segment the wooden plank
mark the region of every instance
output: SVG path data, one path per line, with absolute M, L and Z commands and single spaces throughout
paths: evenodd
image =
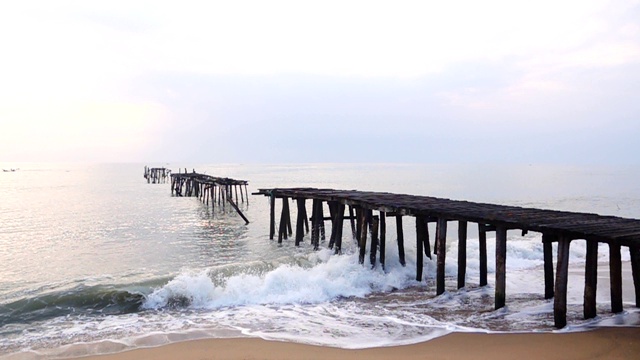
M 614 244 L 609 244 L 610 258 L 609 262 L 610 268 L 610 279 L 611 299 L 612 313 L 618 313 L 623 311 L 622 286 L 622 277 L 621 254 L 621 250 L 620 245 Z
M 319 205 L 321 206 L 321 200 L 313 199 L 312 205 L 312 209 L 311 234 L 311 242 L 315 251 L 319 249 L 319 223 L 318 219 Z
M 437 289 L 436 294 L 439 295 L 445 292 L 445 271 L 446 249 L 446 240 L 447 224 L 447 220 L 443 218 L 439 218 L 437 222 L 436 233 L 436 243 L 438 248 L 437 259 L 437 277 L 436 284 Z
M 569 265 L 569 261 L 570 239 L 562 236 L 558 238 L 557 270 L 556 277 L 554 303 L 554 323 L 556 328 L 562 328 L 566 326 L 567 298 L 568 269 Z
M 229 199 L 228 200 L 231 205 L 241 217 L 245 222 L 247 224 L 249 224 L 249 221 L 246 217 L 240 210 L 237 205 L 232 201 L 234 200 Z
M 585 265 L 585 278 L 584 301 L 584 307 L 583 311 L 585 320 L 596 316 L 596 303 L 597 281 L 598 253 L 598 241 L 587 241 Z
M 507 254 L 506 249 L 507 229 L 503 226 L 498 226 L 496 229 L 496 259 L 495 302 L 495 310 L 499 309 L 505 306 L 506 294 L 506 256 Z
M 543 234 L 542 238 L 543 246 L 544 271 L 545 281 L 545 299 L 550 299 L 554 297 L 554 278 L 553 261 L 552 242 L 557 241 L 557 237 L 552 235 L 547 234 Z
M 398 251 L 399 257 L 399 261 L 402 266 L 406 266 L 404 246 L 403 228 L 402 215 L 397 215 L 396 218 L 397 240 Z
M 467 246 L 467 221 L 459 221 L 458 226 L 458 270 L 457 274 L 458 276 L 458 289 L 465 287 L 466 272 L 466 268 L 467 252 L 466 254 Z

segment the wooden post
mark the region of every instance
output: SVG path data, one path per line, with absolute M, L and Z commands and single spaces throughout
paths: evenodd
M 371 238 L 370 259 L 371 267 L 374 268 L 376 263 L 376 256 L 378 245 L 378 239 L 379 221 L 379 217 L 373 216 L 371 218 Z
M 319 209 L 319 205 L 321 206 L 320 200 L 313 199 L 312 205 L 311 228 L 312 226 L 311 233 L 311 241 L 314 247 L 314 250 L 317 250 L 319 247 Z
M 406 266 L 404 247 L 403 227 L 402 222 L 402 215 L 396 215 L 397 240 L 399 259 L 399 261 L 403 267 Z
M 289 236 L 293 235 L 292 228 L 290 212 L 289 201 L 288 197 L 283 197 L 283 211 L 286 218 L 285 219 L 285 226 Z M 237 198 L 237 193 L 236 195 L 236 200 Z M 287 238 L 285 235 L 285 239 Z
M 505 306 L 506 300 L 506 250 L 507 230 L 505 226 L 497 226 L 496 231 L 496 259 L 495 302 L 495 310 L 499 309 Z
M 623 311 L 622 286 L 622 278 L 621 255 L 621 248 L 619 244 L 609 244 L 610 256 L 610 283 L 611 293 L 612 313 L 618 313 Z
M 596 241 L 587 240 L 585 267 L 585 277 L 584 300 L 584 306 L 583 311 L 585 320 L 596 316 L 596 298 L 597 286 L 598 246 L 598 242 Z
M 350 223 L 352 231 L 352 235 L 354 239 L 358 239 L 357 234 L 357 232 L 355 222 L 354 207 L 351 205 L 349 205 L 349 209 Z
M 336 224 L 337 220 L 337 208 L 338 202 L 332 201 L 328 201 L 328 206 L 330 211 L 331 223 L 332 224 L 329 245 L 329 249 L 333 249 L 334 245 L 335 247 L 335 242 L 337 234 L 337 228 Z
M 447 220 L 443 218 L 438 218 L 437 223 L 436 234 L 436 238 L 438 250 L 437 257 L 437 278 L 436 282 L 437 288 L 436 294 L 439 295 L 445 292 L 445 271 L 446 249 L 446 240 L 447 224 Z
M 632 268 L 632 275 L 634 284 L 635 294 L 636 307 L 640 307 L 640 246 L 629 246 L 631 264 Z
M 556 275 L 555 293 L 554 300 L 554 322 L 556 327 L 559 328 L 566 326 L 567 298 L 568 269 L 569 265 L 569 261 L 570 239 L 564 236 L 560 236 L 558 240 L 557 268 Z
M 287 239 L 286 216 L 286 207 L 285 205 L 286 197 L 282 197 L 282 205 L 281 216 L 278 231 L 278 243 L 281 244 L 282 242 L 283 236 L 285 240 L 286 239 Z
M 360 207 L 356 207 L 355 209 L 356 215 L 356 236 L 355 238 L 358 245 L 361 237 L 361 232 L 362 224 L 361 222 L 362 218 L 362 214 L 364 210 Z
M 342 236 L 345 205 L 339 202 L 336 207 L 336 219 L 335 224 L 336 228 L 335 243 L 335 253 L 337 254 L 341 253 Z
M 458 228 L 458 285 L 457 283 L 458 289 L 465 287 L 466 273 L 466 261 L 467 253 L 466 255 L 467 245 L 467 221 L 459 221 Z
M 271 193 L 270 200 L 270 239 L 273 240 L 275 232 L 275 196 Z M 222 188 L 221 186 L 220 189 Z
M 416 226 L 416 281 L 421 282 L 423 277 L 423 254 L 424 230 L 425 224 L 424 217 L 418 214 L 415 218 Z
M 480 275 L 479 286 L 486 286 L 488 282 L 487 281 L 487 256 L 486 237 L 486 233 L 485 224 L 478 223 L 479 235 L 479 267 Z
M 544 269 L 545 283 L 545 299 L 550 299 L 554 297 L 554 277 L 553 262 L 552 245 L 552 241 L 556 240 L 556 236 L 545 234 L 544 233 L 542 237 L 543 247 Z
M 303 228 L 305 213 L 304 209 L 305 205 L 305 200 L 307 199 L 301 198 L 297 198 L 296 201 L 298 210 L 297 210 L 296 233 L 295 242 L 295 246 L 299 246 L 300 242 L 304 241 L 303 240 L 304 234 L 304 228 Z
M 317 212 L 319 224 L 320 238 L 323 242 L 325 239 L 325 231 L 324 216 L 324 212 L 323 201 L 319 200 L 318 210 Z
M 379 212 L 380 230 L 379 242 L 380 252 L 380 263 L 382 267 L 383 271 L 385 268 L 385 259 L 386 237 L 386 213 L 382 211 Z
M 247 224 L 249 224 L 249 220 L 246 217 L 240 210 L 237 205 L 236 205 L 232 199 L 228 199 L 228 201 L 230 204 L 243 219 L 246 223 Z
M 359 261 L 362 265 L 364 262 L 366 252 L 367 230 L 367 215 L 366 217 L 367 209 L 360 209 L 359 214 L 360 212 L 359 219 L 359 244 L 358 242 L 359 248 Z

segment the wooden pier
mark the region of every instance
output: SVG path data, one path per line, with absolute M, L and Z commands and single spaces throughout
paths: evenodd
M 264 195 L 270 197 L 270 239 L 275 237 L 275 199 L 282 199 L 282 209 L 278 232 L 278 242 L 292 235 L 289 199 L 296 200 L 297 210 L 295 245 L 299 245 L 309 228 L 306 206 L 306 200 L 312 200 L 311 229 L 311 245 L 318 250 L 320 238 L 325 239 L 325 221 L 332 221 L 329 247 L 340 253 L 344 220 L 349 219 L 352 233 L 358 244 L 360 262 L 365 263 L 367 237 L 370 232 L 370 263 L 375 266 L 378 249 L 381 267 L 385 265 L 386 217 L 392 217 L 396 221 L 399 262 L 405 266 L 404 239 L 402 220 L 404 216 L 413 216 L 416 220 L 416 281 L 422 281 L 423 256 L 433 257 L 427 223 L 437 223 L 433 253 L 437 258 L 436 295 L 442 294 L 445 290 L 446 235 L 448 221 L 458 222 L 458 263 L 457 288 L 465 287 L 466 263 L 467 223 L 478 223 L 480 258 L 480 286 L 487 285 L 487 261 L 486 232 L 496 232 L 495 310 L 501 308 L 506 304 L 506 276 L 507 230 L 535 231 L 542 234 L 546 299 L 554 298 L 554 324 L 559 328 L 566 326 L 568 272 L 570 244 L 572 240 L 585 239 L 587 244 L 584 298 L 584 318 L 596 317 L 596 304 L 598 243 L 606 243 L 609 247 L 610 256 L 609 263 L 612 312 L 617 313 L 623 310 L 622 287 L 621 247 L 627 247 L 630 251 L 636 306 L 640 308 L 640 220 L 585 213 L 558 211 L 452 200 L 439 198 L 388 193 L 306 188 L 277 188 L 272 189 L 261 189 L 253 195 Z M 554 277 L 552 242 L 558 242 L 556 272 Z M 329 211 L 328 218 L 322 212 L 326 201 Z
M 165 183 L 171 174 L 171 170 L 164 168 L 150 168 L 145 165 L 144 177 L 147 181 L 149 183 L 157 184 L 161 183 Z
M 240 215 L 247 224 L 250 222 L 238 207 L 237 202 L 249 202 L 247 186 L 249 181 L 217 177 L 204 174 L 199 174 L 194 171 L 189 174 L 185 168 L 185 173 L 178 173 L 171 174 L 171 194 L 177 196 L 190 196 L 197 197 L 208 206 L 210 204 L 214 210 L 216 203 L 224 209 L 227 203 Z

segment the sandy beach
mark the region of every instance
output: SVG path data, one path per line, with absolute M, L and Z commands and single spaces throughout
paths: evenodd
M 139 349 L 120 353 L 82 358 L 88 360 L 179 359 L 189 360 L 222 359 L 277 359 L 281 360 L 294 359 L 387 359 L 396 358 L 405 360 L 416 359 L 549 359 L 637 359 L 640 352 L 640 328 L 621 328 L 602 328 L 587 332 L 571 333 L 504 334 L 454 333 L 429 341 L 412 345 L 352 350 L 246 338 L 238 339 L 217 339 L 188 341 L 152 348 Z

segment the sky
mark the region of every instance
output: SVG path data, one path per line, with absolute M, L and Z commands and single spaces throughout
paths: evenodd
M 161 1 L 24 1 L 1 2 L 0 16 L 0 161 L 267 163 L 344 162 L 425 163 L 547 163 L 640 164 L 640 0 L 598 1 L 401 1 Z

